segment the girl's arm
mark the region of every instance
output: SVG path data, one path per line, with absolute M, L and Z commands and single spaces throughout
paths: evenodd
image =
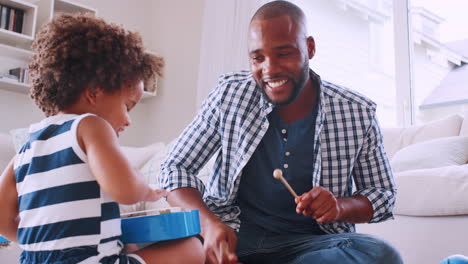
M 147 200 L 155 201 L 167 193 L 161 190 L 155 190 L 151 189 L 141 176 L 130 164 L 121 152 L 117 138 L 116 133 L 106 120 L 96 116 L 91 116 L 83 119 L 79 124 L 77 133 L 78 141 L 83 150 L 87 155 L 88 163 L 93 174 L 96 178 L 101 188 L 114 200 L 118 203 L 125 204 L 132 204 L 140 201 Z
M 16 188 L 16 183 L 14 175 L 13 164 L 14 159 L 13 158 L 0 177 L 0 234 L 6 238 L 11 241 L 17 241 L 17 233 L 19 221 L 18 202 L 18 196 Z

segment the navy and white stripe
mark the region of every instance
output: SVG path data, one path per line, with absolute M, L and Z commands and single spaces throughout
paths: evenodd
M 243 169 L 267 131 L 269 124 L 267 116 L 273 109 L 273 105 L 267 102 L 249 71 L 242 71 L 221 76 L 217 88 L 213 90 L 205 101 L 201 110 L 192 122 L 183 132 L 174 145 L 161 168 L 160 187 L 169 190 L 185 187 L 197 188 L 202 193 L 205 201 L 212 211 L 233 228 L 239 230 L 239 208 L 234 205 Z M 376 105 L 368 99 L 357 93 L 321 80 L 314 72 L 310 71 L 311 77 L 320 83 L 320 101 L 315 129 L 312 182 L 312 186 L 322 186 L 338 197 L 346 197 L 356 194 L 360 194 L 368 198 L 373 206 L 374 212 L 371 222 L 379 222 L 393 217 L 392 212 L 395 201 L 396 190 L 391 169 L 383 147 L 383 139 L 376 116 Z M 212 155 L 219 151 L 206 191 L 202 182 L 195 176 Z M 355 232 L 354 224 L 340 222 L 319 225 L 327 233 Z M 353 194 L 353 183 L 357 188 Z
M 87 163 L 87 157 L 79 145 L 77 138 L 77 128 L 80 121 L 90 114 L 84 115 L 60 115 L 49 117 L 38 123 L 31 126 L 29 132 L 30 136 L 28 141 L 20 150 L 14 162 L 14 167 L 17 189 L 20 220 L 18 231 L 18 244 L 24 251 L 21 257 L 23 263 L 76 263 L 92 256 L 101 255 L 104 248 L 107 256 L 120 253 L 122 246 L 120 242 L 120 214 L 118 204 L 109 198 L 100 188 Z

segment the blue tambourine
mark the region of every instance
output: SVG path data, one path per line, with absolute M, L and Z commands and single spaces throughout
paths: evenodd
M 125 218 L 121 218 L 122 240 L 125 243 L 143 243 L 163 241 L 193 236 L 199 234 L 201 230 L 198 210 L 190 210 L 192 211 L 187 211 L 168 213 L 156 215 L 150 215 Z

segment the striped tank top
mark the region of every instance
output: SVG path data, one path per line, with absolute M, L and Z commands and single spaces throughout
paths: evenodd
M 79 115 L 67 115 L 52 116 L 30 126 L 29 131 L 29 139 L 18 152 L 14 162 L 14 170 L 18 195 L 19 216 L 18 243 L 23 250 L 19 262 L 28 264 L 45 263 L 64 264 L 80 262 L 93 256 L 119 254 L 122 249 L 119 205 L 101 190 L 87 163 L 86 155 L 78 144 L 77 135 L 77 129 L 79 122 L 91 114 Z

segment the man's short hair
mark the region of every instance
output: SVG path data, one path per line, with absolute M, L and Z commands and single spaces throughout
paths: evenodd
M 265 20 L 282 16 L 289 16 L 295 23 L 299 24 L 303 24 L 304 27 L 306 19 L 304 12 L 296 5 L 290 2 L 286 1 L 278 0 L 280 1 L 274 1 L 267 3 L 260 7 L 252 17 L 251 22 L 255 20 Z

